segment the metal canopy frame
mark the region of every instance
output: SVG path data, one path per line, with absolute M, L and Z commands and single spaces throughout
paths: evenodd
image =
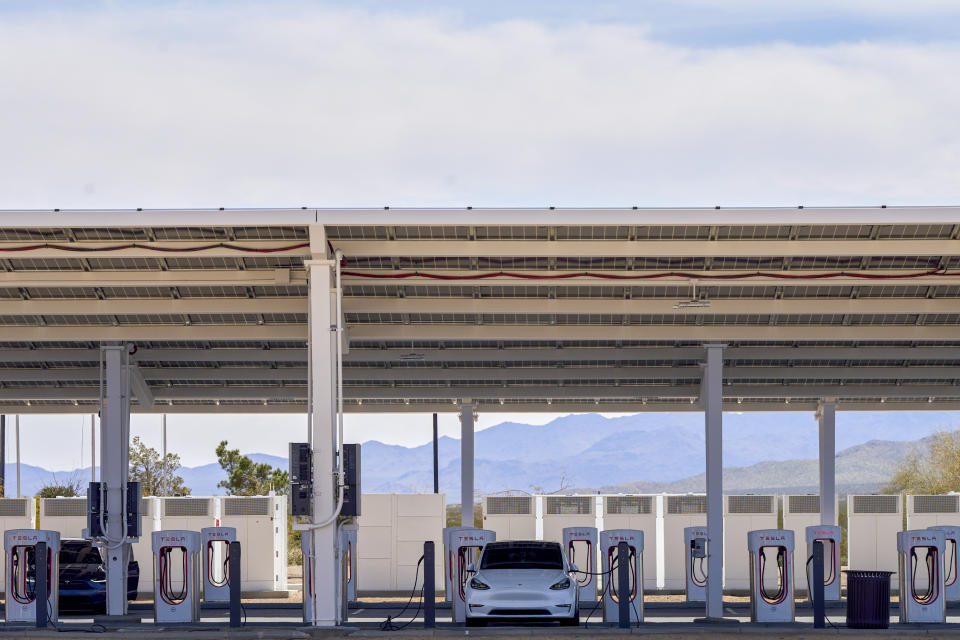
M 701 411 L 700 367 L 706 342 L 724 342 L 723 408 L 740 411 L 815 410 L 822 397 L 836 398 L 837 410 L 960 409 L 960 207 L 861 208 L 543 209 L 329 209 L 45 211 L 0 211 L 0 413 L 90 412 L 97 404 L 99 342 L 121 340 L 136 343 L 133 412 L 306 412 L 307 406 L 308 261 L 342 250 L 348 351 L 343 358 L 346 412 L 458 412 L 461 398 L 470 398 L 475 411 Z M 699 305 L 677 308 L 694 283 Z

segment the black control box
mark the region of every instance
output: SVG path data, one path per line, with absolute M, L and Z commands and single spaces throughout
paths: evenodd
M 360 444 L 343 444 L 342 448 L 344 476 L 344 499 L 340 515 L 356 517 L 361 515 L 361 507 L 360 503 L 361 493 L 360 481 L 361 477 L 361 471 Z
M 98 482 L 89 482 L 87 492 L 87 504 L 88 508 L 87 519 L 87 533 L 88 539 L 103 538 L 104 534 L 101 524 L 101 515 L 106 516 L 103 506 L 102 483 Z
M 126 537 L 131 538 L 139 538 L 141 535 L 141 520 L 140 516 L 141 496 L 141 483 L 138 481 L 131 481 L 127 483 L 126 500 Z
M 310 485 L 312 482 L 312 452 L 308 443 L 289 443 L 289 474 L 291 484 L 297 484 Z

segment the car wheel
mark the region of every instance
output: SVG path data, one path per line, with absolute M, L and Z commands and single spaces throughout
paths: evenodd
M 466 627 L 481 627 L 486 626 L 486 621 L 474 618 L 467 617 L 465 620 Z

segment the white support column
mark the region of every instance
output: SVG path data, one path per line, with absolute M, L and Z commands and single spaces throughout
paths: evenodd
M 835 418 L 836 400 L 831 398 L 820 401 L 816 414 L 816 418 L 818 422 L 819 442 L 819 481 L 821 512 L 821 524 L 834 526 L 837 522 L 836 503 L 836 482 L 835 459 L 836 455 L 835 432 Z
M 327 522 L 336 511 L 338 499 L 336 478 L 336 441 L 337 433 L 336 370 L 337 366 L 335 321 L 336 309 L 336 294 L 333 281 L 335 269 L 332 260 L 312 260 L 306 262 L 309 281 L 309 346 L 311 397 L 310 415 L 313 468 L 312 523 L 319 524 Z M 336 559 L 336 520 L 305 533 L 312 537 L 314 600 L 308 609 L 312 614 L 311 624 L 315 626 L 335 626 L 338 622 L 338 569 Z
M 708 558 L 707 563 L 706 610 L 706 619 L 719 619 L 723 617 L 722 585 L 723 553 L 722 423 L 723 344 L 718 344 L 705 344 L 707 358 L 703 374 L 702 399 L 705 415 L 707 519 Z
M 475 527 L 473 510 L 474 496 L 474 419 L 473 406 L 470 398 L 462 401 L 460 416 L 461 427 L 461 526 Z
M 129 350 L 127 345 L 101 345 L 104 370 L 104 384 L 101 413 L 101 481 L 105 486 L 105 517 L 106 611 L 107 616 L 121 616 L 127 614 L 127 568 L 130 556 L 130 544 L 126 539 L 125 503 L 129 464 L 130 377 L 129 360 Z

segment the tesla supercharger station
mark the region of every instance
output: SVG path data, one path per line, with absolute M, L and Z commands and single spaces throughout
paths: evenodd
M 314 585 L 313 572 L 312 573 L 313 563 L 312 543 L 311 531 L 305 530 L 299 532 L 300 536 L 300 543 L 303 562 L 302 590 L 303 610 L 303 619 L 304 623 L 311 624 L 313 619 L 312 607 L 313 608 Z
M 626 595 L 630 602 L 630 620 L 633 624 L 642 622 L 644 617 L 643 580 L 643 566 L 644 532 L 639 530 L 620 529 L 599 532 L 599 541 L 604 584 L 602 593 L 603 605 L 603 618 L 605 622 L 617 622 L 619 618 L 619 604 L 621 596 Z M 621 561 L 629 562 L 629 594 L 619 594 L 617 569 Z M 624 559 L 618 558 L 618 544 L 624 541 L 628 547 L 628 557 Z
M 458 623 L 465 623 L 465 614 L 466 608 L 464 588 L 467 580 L 471 577 L 467 570 L 470 566 L 475 566 L 483 546 L 490 542 L 494 542 L 496 538 L 495 532 L 489 530 L 470 528 L 463 528 L 449 533 L 449 543 L 452 553 L 453 575 L 453 622 Z
M 184 530 L 163 530 L 152 533 L 152 547 L 154 556 L 155 596 L 155 623 L 189 623 L 199 621 L 200 613 L 201 533 Z
M 824 565 L 823 569 L 824 585 L 824 601 L 839 601 L 841 596 L 839 572 L 840 564 L 840 553 L 841 527 L 834 525 L 813 525 L 805 527 L 806 555 L 804 564 L 805 588 L 809 593 L 814 587 L 812 583 L 813 577 L 813 567 L 812 563 L 814 542 L 822 542 L 824 547 Z M 795 579 L 794 585 L 798 584 Z
M 958 542 L 960 542 L 960 527 L 943 525 L 936 525 L 927 528 L 943 532 L 944 536 L 943 566 L 944 584 L 944 596 L 947 602 L 960 600 L 960 582 L 957 578 L 960 568 L 960 559 L 958 559 Z
M 751 622 L 794 622 L 793 564 L 794 531 L 779 529 L 748 531 L 747 538 L 749 555 L 751 618 Z
M 454 552 L 451 541 L 451 537 L 455 532 L 462 531 L 471 531 L 476 530 L 472 527 L 464 527 L 450 527 L 444 528 L 442 532 L 443 552 L 443 561 L 445 592 L 445 601 L 453 602 L 455 564 Z
M 562 530 L 563 548 L 571 564 L 576 564 L 578 569 L 584 573 L 577 574 L 577 579 L 579 586 L 579 598 L 581 603 L 593 603 L 596 599 L 596 561 L 598 545 L 598 530 L 594 527 L 569 527 Z
M 899 577 L 900 623 L 944 623 L 946 619 L 943 566 L 944 544 L 944 532 L 937 530 L 924 529 L 898 532 L 897 539 Z
M 5 586 L 6 592 L 6 622 L 36 622 L 36 551 L 36 545 L 42 542 L 47 544 L 47 584 L 48 618 L 53 621 L 58 620 L 58 583 L 59 569 L 58 562 L 60 542 L 60 532 L 34 529 L 16 529 L 4 531 L 4 545 L 6 557 L 7 577 Z
M 357 581 L 358 573 L 357 568 L 358 558 L 357 554 L 358 534 L 358 526 L 354 524 L 345 524 L 340 527 L 338 536 L 343 567 L 342 575 L 343 581 L 343 591 L 347 602 L 355 602 L 357 598 Z
M 231 577 L 229 567 L 229 544 L 237 540 L 236 528 L 230 527 L 206 527 L 201 530 L 201 550 L 203 566 L 203 588 L 202 593 L 204 602 L 229 602 L 230 598 L 229 590 Z
M 687 602 L 706 602 L 707 566 L 707 530 L 705 526 L 696 527 L 686 527 L 683 531 L 685 547 L 685 553 L 686 580 L 685 593 Z

